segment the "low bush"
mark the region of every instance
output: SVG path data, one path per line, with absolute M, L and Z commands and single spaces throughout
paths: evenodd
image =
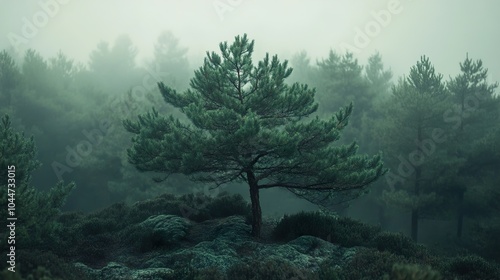
M 273 238 L 277 241 L 287 242 L 304 235 L 311 235 L 344 247 L 361 246 L 369 243 L 380 230 L 379 228 L 364 224 L 358 221 L 353 220 L 349 218 L 337 218 L 318 212 L 302 212 L 289 216 L 285 215 L 283 219 L 277 225 L 273 232 Z
M 237 194 L 230 195 L 226 194 L 222 194 L 216 198 L 210 203 L 206 207 L 209 215 L 212 219 L 216 218 L 220 218 L 227 217 L 234 215 L 240 215 L 246 217 L 251 216 L 251 207 L 249 203 L 247 203 L 241 195 Z
M 463 242 L 462 243 L 469 251 L 488 259 L 493 260 L 500 263 L 500 239 L 498 238 L 500 231 L 500 218 L 492 218 L 494 219 L 489 219 L 485 222 L 476 223 L 472 228 L 471 239 L 468 244 Z
M 336 219 L 318 212 L 301 212 L 293 215 L 285 215 L 277 225 L 273 232 L 273 237 L 276 241 L 287 242 L 295 239 L 301 236 L 306 235 L 314 236 L 326 240 L 330 239 L 336 223 Z
M 280 280 L 284 279 L 307 280 L 314 280 L 319 279 L 315 274 L 307 270 L 301 270 L 295 267 L 286 261 L 269 259 L 269 260 L 242 262 L 232 266 L 227 273 L 227 278 L 233 280 Z
M 344 247 L 361 246 L 365 246 L 380 232 L 380 228 L 378 227 L 371 226 L 362 222 L 345 217 L 342 217 L 338 219 L 334 229 L 332 238 L 332 242 L 337 243 Z
M 500 279 L 500 272 L 498 266 L 488 262 L 481 257 L 474 255 L 466 255 L 449 259 L 443 263 L 443 268 L 446 278 L 451 278 L 458 277 L 458 279 L 468 280 L 477 279 L 487 280 L 492 279 Z
M 407 236 L 400 233 L 382 232 L 375 236 L 372 242 L 373 246 L 380 251 L 385 251 L 410 258 L 422 259 L 428 255 L 426 248 L 422 245 L 415 243 L 412 239 Z
M 202 269 L 195 269 L 192 267 L 183 267 L 183 268 L 175 270 L 173 274 L 170 278 L 164 280 L 230 280 L 226 277 L 225 273 L 217 268 L 213 267 Z
M 384 275 L 389 274 L 392 270 L 393 264 L 398 263 L 404 264 L 409 262 L 403 257 L 387 252 L 381 252 L 375 249 L 362 249 L 354 255 L 353 259 L 345 266 L 339 274 L 341 275 L 341 279 L 348 280 L 371 279 L 381 279 Z
M 110 253 L 114 251 L 114 246 L 116 242 L 116 236 L 109 233 L 103 233 L 105 234 L 94 235 L 83 237 L 83 239 L 76 245 L 74 254 L 77 260 L 87 265 L 96 267 L 99 266 L 104 265 L 110 255 Z
M 228 217 L 234 215 L 239 215 L 247 217 L 251 216 L 251 208 L 241 195 L 237 194 L 230 195 L 228 192 L 222 192 L 216 197 L 212 197 L 200 194 L 201 193 L 184 195 L 178 199 L 183 203 L 179 206 L 183 207 L 183 214 L 182 216 L 196 222 L 202 222 L 207 220 Z
M 386 280 L 441 280 L 442 278 L 441 274 L 437 271 L 428 266 L 422 266 L 414 264 L 394 264 L 391 271 L 390 275 L 385 275 L 383 279 Z
M 50 252 L 32 250 L 26 251 L 21 249 L 18 253 L 19 263 L 19 268 L 22 279 L 44 279 L 51 280 L 49 279 L 79 280 L 85 280 L 89 278 L 84 273 L 73 266 L 68 260 L 61 258 Z M 34 278 L 29 278 L 30 276 Z

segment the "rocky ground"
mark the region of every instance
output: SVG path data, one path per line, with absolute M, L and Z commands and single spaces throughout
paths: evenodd
M 331 243 L 312 236 L 303 236 L 284 244 L 274 244 L 269 242 L 273 225 L 272 221 L 265 221 L 263 229 L 263 242 L 254 240 L 250 234 L 251 226 L 245 223 L 245 219 L 240 216 L 234 216 L 197 223 L 193 223 L 180 217 L 169 215 L 160 215 L 152 217 L 138 226 L 137 230 L 146 230 L 151 229 L 157 232 L 162 244 L 173 244 L 156 251 L 145 254 L 135 254 L 130 251 L 117 256 L 115 260 L 100 268 L 92 268 L 80 262 L 76 265 L 92 278 L 108 280 L 121 279 L 169 279 L 176 274 L 176 269 L 186 270 L 190 267 L 199 270 L 205 270 L 217 268 L 222 272 L 227 273 L 230 268 L 242 263 L 251 263 L 255 261 L 263 261 L 273 260 L 284 263 L 296 269 L 296 273 L 300 275 L 300 271 L 316 271 L 320 269 L 319 265 L 328 258 L 335 257 L 339 267 L 344 266 L 356 252 L 355 248 L 342 248 Z
M 387 232 L 351 219 L 339 217 L 325 212 L 309 212 L 286 216 L 278 220 L 264 217 L 260 239 L 251 236 L 250 207 L 240 195 L 222 195 L 216 198 L 197 195 L 174 196 L 167 194 L 155 198 L 130 205 L 120 203 L 93 213 L 62 213 L 55 224 L 51 226 L 50 237 L 27 249 L 20 249 L 17 256 L 20 261 L 20 271 L 15 274 L 4 271 L 0 272 L 0 279 L 67 280 L 77 279 L 116 280 L 155 280 L 284 280 L 411 279 L 415 280 L 462 279 L 500 279 L 498 265 L 475 255 L 465 253 L 458 256 L 448 256 L 436 254 L 402 234 Z

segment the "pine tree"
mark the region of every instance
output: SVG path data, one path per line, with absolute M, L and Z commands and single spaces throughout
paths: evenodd
M 37 151 L 34 142 L 34 138 L 24 139 L 24 134 L 15 133 L 12 128 L 10 118 L 8 115 L 2 117 L 0 125 L 0 167 L 2 168 L 0 172 L 0 183 L 4 188 L 8 178 L 7 174 L 8 166 L 17 165 L 16 176 L 16 180 L 19 185 L 25 185 L 30 181 L 31 173 L 41 165 L 39 161 L 35 158 Z
M 89 82 L 96 86 L 108 95 L 115 94 L 122 94 L 131 88 L 131 86 L 142 85 L 143 83 L 142 79 L 144 76 L 139 73 L 135 62 L 138 52 L 128 35 L 121 35 L 117 37 L 112 46 L 107 42 L 103 41 L 98 44 L 96 49 L 91 52 L 88 67 Z
M 296 83 L 291 85 L 284 83 L 292 71 L 287 65 L 287 61 L 281 63 L 276 55 L 270 58 L 268 54 L 255 67 L 252 61 L 254 43 L 245 36 L 236 36 L 234 43 L 230 46 L 225 42 L 219 45 L 221 56 L 214 52 L 208 53 L 203 66 L 196 71 L 190 89 L 181 94 L 162 83 L 158 85 L 166 102 L 180 109 L 190 119 L 188 124 L 172 117 L 161 117 L 156 110 L 140 116 L 138 121 L 124 120 L 125 129 L 134 134 L 132 147 L 128 151 L 129 160 L 139 171 L 153 171 L 167 174 L 182 173 L 190 176 L 194 180 L 213 183 L 217 186 L 230 182 L 245 182 L 249 186 L 253 218 L 252 225 L 252 236 L 260 236 L 262 217 L 258 190 L 275 187 L 286 188 L 290 190 L 343 191 L 361 189 L 378 178 L 385 172 L 380 156 L 369 157 L 356 154 L 357 148 L 356 142 L 345 146 L 332 145 L 339 139 L 342 130 L 346 125 L 353 106 L 348 106 L 326 120 L 317 118 L 306 120 L 318 107 L 314 102 L 314 90 L 305 85 Z
M 364 67 L 365 73 L 364 77 L 368 84 L 369 96 L 373 96 L 372 106 L 369 110 L 365 110 L 362 119 L 362 127 L 361 131 L 362 133 L 360 141 L 364 149 L 363 152 L 372 153 L 370 152 L 382 150 L 382 148 L 377 141 L 373 141 L 377 132 L 377 122 L 383 118 L 383 113 L 384 109 L 383 104 L 389 97 L 392 84 L 391 80 L 393 75 L 391 70 L 385 68 L 382 60 L 382 56 L 377 52 L 369 57 L 367 65 Z M 379 222 L 382 228 L 387 226 L 386 204 L 380 199 L 382 192 L 386 186 L 382 180 L 375 183 L 371 190 L 369 198 L 372 198 L 372 201 L 377 209 Z M 370 203 L 370 200 L 366 202 Z
M 21 74 L 14 60 L 8 52 L 4 50 L 5 51 L 0 52 L 0 103 L 5 104 L 6 108 L 7 107 L 11 106 L 14 91 L 18 84 L 21 79 Z
M 319 72 L 318 77 L 318 81 L 320 112 L 326 115 L 330 115 L 351 102 L 355 104 L 355 109 L 350 119 L 350 125 L 348 133 L 351 136 L 360 134 L 362 117 L 367 111 L 371 111 L 374 97 L 369 89 L 367 81 L 363 75 L 363 66 L 359 64 L 353 54 L 348 52 L 343 55 L 339 55 L 331 50 L 328 59 L 323 60 L 318 63 Z
M 442 116 L 447 106 L 448 94 L 442 82 L 442 75 L 436 73 L 429 59 L 424 56 L 410 70 L 410 75 L 406 78 L 400 79 L 397 85 L 393 87 L 391 97 L 384 106 L 386 110 L 386 116 L 383 121 L 378 124 L 378 141 L 385 146 L 384 150 L 393 167 L 386 177 L 390 190 L 384 192 L 385 201 L 411 210 L 411 236 L 416 242 L 418 238 L 418 223 L 423 211 L 427 207 L 436 202 L 436 195 L 435 190 L 429 188 L 442 170 L 442 166 L 448 167 L 446 162 L 447 156 L 445 149 L 439 149 L 447 128 Z
M 31 184 L 31 173 L 41 165 L 36 158 L 37 151 L 34 142 L 34 138 L 25 139 L 24 134 L 15 132 L 12 128 L 9 116 L 5 115 L 0 121 L 0 214 L 5 217 L 16 217 L 20 223 L 16 223 L 16 231 L 19 238 L 15 246 L 18 248 L 30 248 L 30 246 L 39 245 L 46 246 L 53 241 L 53 234 L 56 227 L 56 220 L 60 210 L 69 194 L 75 186 L 73 182 L 65 186 L 61 181 L 48 192 L 41 192 L 35 189 Z M 0 237 L 5 240 L 7 233 L 5 228 L 0 229 Z M 2 246 L 6 246 L 5 242 Z
M 453 142 L 454 145 L 450 147 L 456 155 L 462 159 L 458 176 L 454 176 L 452 192 L 457 198 L 457 237 L 461 238 L 463 229 L 464 209 L 464 197 L 468 187 L 477 178 L 478 172 L 485 169 L 492 161 L 495 162 L 494 152 L 477 152 L 484 142 L 483 137 L 491 137 L 491 128 L 498 124 L 498 117 L 499 99 L 494 96 L 494 92 L 498 84 L 488 84 L 487 80 L 488 74 L 488 70 L 483 68 L 482 60 L 474 61 L 467 56 L 463 63 L 460 63 L 461 73 L 451 80 L 448 84 L 448 89 L 451 91 L 454 108 L 446 112 L 446 117 L 452 124 L 454 129 Z
M 365 68 L 365 77 L 368 83 L 369 90 L 371 91 L 371 94 L 374 98 L 386 96 L 389 94 L 391 85 L 392 74 L 391 70 L 385 69 L 382 60 L 382 56 L 378 52 L 369 57 L 368 62 Z
M 500 175 L 498 171 L 500 168 L 500 135 L 500 124 L 497 122 L 496 126 L 490 128 L 486 136 L 475 141 L 472 145 L 468 160 L 464 169 L 468 167 L 468 176 L 477 176 L 473 184 L 467 185 L 466 195 L 464 197 L 463 205 L 459 205 L 458 209 L 462 211 L 464 217 L 469 218 L 470 224 L 466 227 L 471 230 L 469 237 L 471 241 L 469 245 L 474 252 L 488 258 L 498 261 L 500 261 L 500 241 L 498 237 L 500 232 L 500 205 L 498 202 L 500 198 Z
M 175 37 L 173 33 L 169 31 L 164 31 L 159 36 L 155 45 L 154 52 L 154 60 L 150 63 L 150 67 L 156 71 L 167 73 L 168 77 L 162 77 L 164 82 L 168 84 L 173 88 L 177 90 L 188 88 L 190 75 L 189 64 L 187 54 L 188 49 L 180 46 L 179 39 Z
M 293 72 L 287 82 L 294 82 L 303 83 L 311 85 L 314 81 L 313 77 L 317 71 L 316 67 L 312 67 L 310 59 L 306 51 L 301 51 L 301 52 L 294 54 L 290 61 L 291 65 L 293 68 Z

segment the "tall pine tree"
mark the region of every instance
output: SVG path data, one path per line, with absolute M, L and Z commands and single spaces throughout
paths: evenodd
M 349 134 L 358 134 L 361 127 L 361 118 L 365 112 L 372 109 L 373 96 L 369 90 L 367 82 L 363 75 L 363 66 L 359 64 L 353 54 L 348 52 L 343 55 L 339 55 L 331 50 L 328 58 L 318 62 L 318 88 L 320 91 L 319 99 L 320 105 L 320 112 L 329 115 L 338 110 L 346 104 L 353 102 L 356 108 L 353 112 L 351 119 L 351 126 L 349 130 L 356 129 Z
M 384 192 L 385 201 L 398 205 L 411 211 L 411 236 L 416 242 L 418 238 L 418 223 L 423 211 L 437 201 L 435 190 L 429 188 L 432 184 L 433 180 L 438 176 L 436 167 L 445 162 L 447 157 L 445 149 L 439 149 L 439 145 L 443 143 L 447 129 L 442 116 L 447 106 L 448 94 L 442 82 L 442 75 L 436 73 L 434 68 L 428 58 L 424 56 L 410 70 L 409 76 L 399 80 L 398 84 L 392 88 L 392 95 L 385 105 L 386 113 L 386 119 L 378 125 L 378 133 L 379 141 L 383 146 L 392 168 L 386 177 L 390 190 Z
M 454 176 L 452 192 L 457 198 L 457 237 L 461 239 L 463 228 L 463 222 L 465 213 L 464 208 L 464 197 L 469 185 L 476 181 L 479 174 L 493 164 L 498 161 L 493 151 L 484 153 L 478 151 L 478 147 L 485 147 L 476 143 L 483 143 L 483 138 L 491 136 L 492 127 L 498 124 L 499 118 L 498 117 L 499 99 L 493 95 L 498 83 L 492 84 L 487 83 L 488 71 L 484 68 L 481 60 L 474 61 L 467 56 L 463 63 L 460 63 L 461 73 L 454 78 L 448 83 L 448 87 L 452 95 L 453 109 L 446 112 L 445 117 L 453 126 L 453 144 L 450 148 L 462 161 L 458 174 Z
M 41 165 L 36 158 L 37 151 L 33 136 L 28 139 L 25 138 L 24 133 L 18 133 L 12 128 L 9 115 L 5 115 L 0 120 L 0 214 L 5 217 L 14 215 L 20 223 L 16 223 L 16 232 L 19 242 L 15 243 L 16 248 L 32 248 L 36 245 L 44 249 L 49 247 L 54 238 L 53 234 L 56 228 L 57 219 L 60 213 L 60 209 L 64 204 L 68 196 L 75 186 L 74 182 L 66 185 L 61 182 L 52 187 L 49 192 L 41 192 L 31 185 L 31 173 Z M 3 227 L 0 231 L 0 238 L 5 240 L 8 235 L 7 227 Z M 2 249 L 6 249 L 8 243 L 2 243 Z M 14 204 L 15 211 L 8 210 Z
M 281 63 L 276 56 L 266 55 L 263 60 L 254 65 L 252 59 L 254 43 L 245 36 L 236 36 L 234 44 L 223 43 L 219 45 L 221 54 L 209 53 L 191 81 L 191 88 L 181 94 L 160 82 L 159 87 L 166 102 L 180 109 L 190 119 L 188 124 L 171 117 L 162 117 L 155 110 L 139 117 L 138 121 L 125 120 L 124 124 L 126 129 L 134 134 L 133 147 L 128 150 L 129 160 L 139 171 L 154 171 L 168 174 L 183 173 L 198 181 L 214 183 L 218 186 L 233 181 L 245 182 L 249 186 L 253 217 L 252 226 L 252 236 L 260 236 L 262 217 L 258 190 L 275 187 L 286 188 L 290 190 L 343 191 L 360 189 L 379 178 L 384 172 L 380 156 L 369 157 L 356 154 L 357 148 L 356 142 L 345 146 L 334 145 L 347 122 L 353 106 L 343 108 L 336 114 L 325 120 L 317 118 L 306 120 L 318 107 L 314 102 L 314 90 L 305 85 L 296 83 L 291 85 L 284 83 L 292 71 L 285 62 Z

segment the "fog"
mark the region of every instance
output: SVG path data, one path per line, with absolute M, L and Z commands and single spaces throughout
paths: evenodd
M 112 42 L 119 34 L 128 34 L 139 50 L 138 63 L 151 56 L 154 43 L 161 30 L 171 30 L 180 40 L 180 44 L 187 47 L 190 60 L 196 68 L 207 50 L 215 50 L 220 42 L 229 41 L 238 34 L 246 33 L 256 41 L 256 57 L 260 57 L 266 52 L 287 58 L 297 51 L 306 50 L 313 60 L 325 57 L 330 49 L 354 51 L 359 59 L 364 60 L 375 51 L 379 51 L 396 76 L 403 74 L 424 54 L 430 57 L 438 70 L 446 76 L 457 74 L 458 64 L 467 54 L 487 61 L 492 79 L 500 77 L 500 59 L 496 53 L 500 39 L 500 30 L 496 21 L 500 3 L 494 0 L 486 0 L 478 3 L 467 1 L 361 1 L 261 1 L 257 0 L 175 1 L 150 1 L 146 4 L 138 1 L 59 1 L 45 24 L 42 16 L 37 20 L 37 13 L 43 11 L 42 3 L 53 3 L 53 0 L 15 2 L 2 0 L 0 35 L 0 46 L 6 48 L 10 46 L 9 33 L 24 37 L 23 32 L 26 21 L 40 23 L 34 35 L 18 46 L 20 50 L 35 48 L 44 56 L 53 56 L 60 50 L 70 57 L 86 63 L 89 55 L 99 41 Z M 355 39 L 358 29 L 364 31 L 368 28 L 372 33 L 368 37 L 369 42 L 356 49 Z M 375 14 L 388 10 L 389 5 L 395 5 L 389 19 L 374 28 Z
M 47 60 L 61 53 L 81 64 L 83 68 L 89 68 L 91 53 L 97 49 L 100 42 L 108 42 L 112 47 L 117 37 L 128 35 L 136 51 L 135 64 L 139 68 L 154 64 L 154 47 L 161 33 L 169 30 L 178 40 L 179 48 L 186 48 L 190 73 L 202 65 L 206 52 L 218 51 L 220 42 L 233 42 L 235 36 L 246 34 L 255 42 L 254 62 L 259 61 L 266 53 L 278 55 L 280 59 L 290 59 L 299 52 L 305 51 L 313 67 L 319 61 L 327 58 L 331 50 L 341 55 L 351 51 L 361 65 L 366 65 L 369 57 L 377 52 L 381 55 L 384 66 L 392 71 L 392 83 L 396 83 L 400 77 L 405 76 L 423 55 L 429 57 L 437 72 L 442 73 L 445 81 L 461 72 L 459 65 L 467 56 L 475 60 L 481 59 L 488 70 L 488 83 L 500 82 L 500 26 L 498 22 L 499 0 L 471 1 L 392 0 L 360 1 L 289 1 L 238 0 L 184 1 L 96 1 L 43 0 L 37 1 L 13 1 L 1 0 L 0 49 L 9 50 L 20 66 L 26 50 L 33 49 Z M 87 186 L 77 180 L 92 177 L 118 176 L 120 164 L 127 165 L 118 159 L 112 162 L 99 162 L 100 151 L 92 155 L 92 161 L 85 166 L 95 164 L 94 170 L 82 172 L 78 167 L 67 179 L 76 180 L 78 192 L 69 199 L 68 209 L 88 211 L 104 207 L 119 200 L 103 188 L 100 193 L 85 194 Z M 65 141 L 58 142 L 42 138 L 46 132 L 26 123 L 26 119 L 17 119 L 18 124 L 25 128 L 28 134 L 35 134 L 45 145 L 60 145 L 51 149 L 60 154 L 52 160 L 48 150 L 39 145 L 39 153 L 46 160 L 40 170 L 34 174 L 34 180 L 46 189 L 57 181 L 50 162 L 63 159 L 66 145 L 75 146 L 83 136 L 79 135 Z M 281 215 L 302 210 L 317 209 L 313 204 L 296 199 L 293 195 L 282 190 L 264 190 L 261 201 L 265 215 Z M 133 80 L 112 80 L 115 68 L 109 72 L 109 88 L 116 92 L 107 94 L 106 84 L 100 89 L 108 95 L 124 93 L 133 86 Z M 378 223 L 376 214 L 364 208 L 362 200 L 348 213 L 374 224 Z M 396 217 L 389 229 L 407 231 L 407 218 Z M 95 127 L 82 122 L 74 124 L 75 135 L 81 131 Z M 92 173 L 97 167 L 107 168 L 112 165 L 119 166 L 108 174 Z M 235 190 L 247 198 L 249 189 L 243 187 Z M 115 129 L 130 138 L 117 121 Z M 108 114 L 103 110 L 89 113 L 102 117 Z M 176 192 L 191 192 L 179 186 L 174 188 Z M 59 131 L 53 138 L 64 137 L 66 131 Z M 75 114 L 85 114 L 86 107 L 82 106 Z M 186 184 L 185 178 L 176 178 L 178 184 Z M 153 176 L 141 174 L 140 179 L 149 179 Z M 155 183 L 143 181 L 145 188 Z M 136 118 L 137 113 L 126 117 Z

